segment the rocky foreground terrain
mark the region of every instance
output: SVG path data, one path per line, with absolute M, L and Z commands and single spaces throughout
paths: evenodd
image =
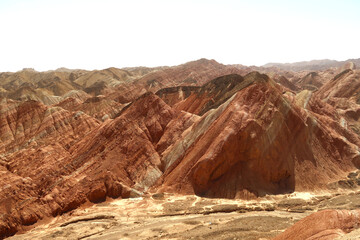
M 173 239 L 207 238 L 228 239 L 356 239 L 360 236 L 358 229 L 360 223 L 359 196 L 360 174 L 360 71 L 356 69 L 357 60 L 342 62 L 323 61 L 283 65 L 269 65 L 261 67 L 234 65 L 223 65 L 213 60 L 202 59 L 174 67 L 110 69 L 92 71 L 61 69 L 40 73 L 28 68 L 14 73 L 0 73 L 0 238 L 29 239 L 150 239 L 154 238 Z

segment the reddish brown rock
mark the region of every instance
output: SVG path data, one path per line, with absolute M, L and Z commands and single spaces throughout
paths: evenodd
M 107 98 L 104 96 L 100 95 L 95 97 L 89 97 L 84 101 L 78 100 L 80 99 L 70 97 L 55 105 L 63 108 L 70 111 L 76 112 L 80 111 L 85 113 L 101 121 L 104 121 L 108 119 L 112 119 L 116 117 L 120 112 L 124 105 Z
M 125 108 L 116 119 L 107 121 L 91 132 L 85 130 L 80 127 L 87 124 L 86 117 L 97 124 L 95 120 L 85 114 L 71 113 L 60 108 L 55 108 L 58 112 L 72 116 L 75 122 L 79 121 L 82 125 L 78 126 L 73 122 L 71 131 L 65 128 L 66 124 L 61 122 L 63 115 L 58 116 L 44 105 L 35 102 L 31 103 L 36 110 L 26 107 L 31 113 L 24 112 L 23 122 L 29 121 L 35 112 L 43 121 L 38 122 L 45 125 L 37 128 L 36 122 L 29 126 L 34 128 L 33 132 L 22 141 L 37 135 L 38 131 L 43 134 L 37 141 L 37 146 L 23 149 L 6 156 L 5 166 L 1 165 L 5 172 L 1 181 L 2 187 L 9 186 L 8 190 L 1 193 L 2 197 L 7 196 L 11 206 L 6 206 L 5 202 L 1 204 L 8 209 L 10 215 L 3 215 L 0 223 L 4 225 L 4 229 L 0 234 L 4 236 L 12 233 L 13 229 L 21 229 L 22 225 L 32 224 L 43 217 L 52 216 L 75 209 L 87 201 L 94 202 L 104 201 L 108 197 L 138 197 L 151 186 L 162 174 L 160 157 L 159 153 L 171 145 L 184 130 L 194 122 L 195 117 L 188 113 L 175 111 L 158 97 L 150 93 L 144 95 Z M 51 112 L 51 121 L 44 117 L 47 111 Z M 82 130 L 81 135 L 71 135 L 78 130 Z M 49 130 L 44 132 L 43 128 Z
M 327 188 L 328 184 L 339 180 L 360 166 L 360 140 L 354 129 L 359 118 L 357 101 L 358 97 L 358 78 L 356 70 L 346 71 L 326 84 L 323 76 L 334 74 L 326 71 L 316 73 L 325 83 L 317 93 L 307 89 L 297 94 L 278 84 L 265 75 L 255 72 L 243 76 L 239 75 L 250 70 L 246 68 L 222 65 L 212 60 L 204 59 L 173 67 L 123 69 L 107 69 L 99 71 L 68 71 L 51 85 L 51 78 L 43 80 L 40 73 L 30 73 L 34 78 L 21 77 L 23 73 L 4 77 L 6 84 L 2 85 L 1 94 L 9 95 L 14 94 L 38 97 L 41 90 L 46 98 L 55 94 L 62 94 L 60 103 L 49 107 L 37 101 L 18 101 L 1 99 L 0 114 L 0 224 L 0 237 L 8 236 L 40 219 L 70 211 L 87 202 L 100 202 L 110 198 L 137 197 L 148 191 L 184 193 L 209 197 L 246 198 L 297 191 L 314 191 Z M 282 81 L 290 87 L 294 87 L 290 83 L 301 84 L 308 71 L 299 73 L 285 72 L 291 81 Z M 20 91 L 4 87 L 12 83 L 22 86 Z M 280 76 L 281 71 L 274 69 L 276 76 Z M 326 235 L 328 229 L 318 234 Z
M 300 87 L 301 89 L 316 90 L 322 86 L 324 84 L 325 80 L 316 72 L 310 72 L 305 76 L 300 79 L 297 83 Z
M 258 74 L 253 74 L 253 81 L 217 109 L 209 111 L 196 122 L 183 138 L 166 151 L 162 160 L 165 167 L 165 173 L 156 185 L 162 191 L 168 191 L 184 193 L 194 193 L 201 196 L 212 197 L 225 197 L 229 198 L 258 196 L 302 190 L 313 190 L 326 188 L 328 183 L 345 175 L 349 171 L 355 169 L 355 160 L 359 154 L 357 147 L 360 143 L 359 138 L 349 131 L 341 127 L 331 114 L 323 118 L 317 113 L 327 114 L 326 109 L 316 98 L 311 105 L 315 112 L 305 111 L 293 104 L 293 99 L 283 94 L 276 84 L 269 79 Z
M 286 240 L 290 239 L 295 240 L 330 240 L 335 239 L 358 228 L 360 220 L 360 210 L 325 210 L 318 212 L 314 213 L 307 217 L 301 220 L 289 228 L 283 233 L 274 238 L 274 240 Z
M 256 72 L 253 72 L 248 74 L 244 77 L 236 74 L 226 75 L 215 79 L 204 85 L 196 92 L 195 91 L 187 98 L 182 101 L 177 103 L 174 108 L 185 111 L 193 113 L 198 115 L 202 115 L 211 109 L 216 108 L 222 104 L 231 97 L 237 92 L 251 84 L 255 81 L 260 81 L 265 78 L 269 78 L 266 75 L 262 75 Z
M 129 102 L 135 99 L 139 96 L 149 91 L 154 92 L 154 93 L 163 88 L 181 86 L 200 86 L 216 78 L 224 75 L 237 73 L 243 75 L 244 71 L 235 67 L 221 64 L 214 60 L 200 59 L 200 60 L 189 62 L 181 65 L 170 67 L 166 67 L 149 73 L 142 77 L 131 82 L 118 85 L 113 92 L 108 94 L 109 97 L 121 103 Z
M 277 82 L 283 86 L 287 88 L 292 91 L 298 91 L 299 89 L 299 87 L 298 87 L 286 78 L 285 76 L 281 75 L 273 79 Z
M 347 69 L 336 76 L 319 90 L 317 94 L 321 99 L 328 99 L 332 97 L 345 98 L 354 98 L 356 103 L 360 104 L 360 70 L 353 70 Z
M 198 93 L 199 92 L 201 87 L 195 86 L 177 86 L 179 87 L 174 87 L 164 88 L 155 93 L 157 95 L 170 106 L 173 106 L 179 102 L 184 100 L 194 93 Z
M 2 102 L 0 119 L 1 123 L 0 135 L 1 141 L 1 150 L 2 160 L 1 164 L 0 187 L 2 190 L 0 193 L 1 202 L 0 207 L 6 214 L 1 215 L 0 220 L 1 230 L 0 237 L 11 234 L 22 225 L 29 225 L 34 223 L 45 216 L 51 215 L 53 211 L 59 211 L 59 206 L 54 202 L 54 198 L 50 196 L 46 197 L 49 201 L 49 207 L 44 207 L 44 203 L 42 199 L 46 194 L 47 189 L 58 180 L 58 168 L 64 164 L 63 159 L 69 156 L 69 149 L 77 140 L 82 138 L 93 129 L 98 126 L 99 122 L 87 115 L 69 112 L 60 108 L 52 107 L 48 107 L 38 102 L 33 101 L 19 102 L 8 100 Z
M 360 71 L 347 69 L 336 76 L 330 81 L 321 88 L 319 90 L 316 94 L 319 98 L 333 106 L 341 117 L 340 121 L 342 126 L 346 128 L 351 129 L 359 135 L 360 135 L 360 123 L 359 119 L 360 107 Z

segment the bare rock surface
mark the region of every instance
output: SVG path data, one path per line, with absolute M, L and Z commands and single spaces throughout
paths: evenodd
M 200 118 L 189 130 L 184 133 L 184 137 L 171 146 L 164 152 L 162 160 L 165 167 L 165 173 L 155 186 L 163 191 L 170 191 L 190 194 L 194 193 L 201 196 L 234 198 L 238 197 L 250 198 L 264 195 L 304 190 L 326 189 L 329 182 L 338 180 L 346 176 L 349 171 L 356 169 L 358 153 L 359 139 L 355 134 L 341 127 L 339 117 L 333 109 L 316 98 L 311 98 L 309 110 L 305 111 L 296 105 L 296 101 L 293 97 L 282 94 L 281 88 L 268 78 L 259 74 L 252 74 L 253 78 L 246 88 L 242 89 L 217 108 L 209 111 Z
M 274 240 L 291 239 L 297 240 L 314 239 L 324 240 L 327 239 L 334 239 L 343 235 L 350 232 L 358 227 L 360 219 L 360 210 L 324 210 L 319 212 L 314 213 L 307 217 L 301 220 L 288 229 L 283 233 L 276 237 Z
M 15 73 L 0 73 L 0 238 L 22 233 L 14 238 L 37 239 L 79 239 L 83 238 L 104 239 L 126 238 L 133 239 L 162 238 L 270 239 L 285 231 L 282 236 L 300 236 L 311 239 L 351 238 L 355 236 L 358 210 L 360 205 L 358 190 L 360 183 L 360 122 L 359 73 L 354 64 L 319 70 L 284 70 L 277 66 L 263 67 L 247 67 L 240 65 L 223 65 L 213 60 L 202 59 L 173 67 L 109 69 L 91 71 L 63 69 L 39 73 L 28 68 Z M 310 228 L 314 221 L 319 223 L 317 227 Z M 303 235 L 295 235 L 303 228 Z

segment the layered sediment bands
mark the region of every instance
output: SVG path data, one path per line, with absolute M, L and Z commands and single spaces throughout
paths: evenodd
M 87 115 L 80 113 L 69 112 L 61 108 L 55 107 L 48 107 L 39 102 L 35 101 L 18 102 L 10 100 L 3 100 L 1 106 L 1 116 L 0 114 L 1 127 L 0 132 L 1 144 L 0 148 L 2 152 L 7 151 L 13 151 L 31 144 L 36 145 L 40 143 L 48 143 L 49 137 L 54 138 L 58 137 L 62 138 L 65 134 L 71 138 L 63 141 L 64 146 L 73 139 L 83 135 L 88 132 L 100 123 Z
M 189 112 L 199 115 L 203 115 L 210 109 L 216 108 L 222 104 L 237 92 L 253 83 L 255 81 L 266 81 L 268 78 L 268 76 L 260 74 L 256 72 L 252 72 L 243 77 L 239 75 L 235 74 L 226 75 L 215 79 L 207 83 L 197 90 L 187 94 L 188 97 L 174 105 L 175 109 L 183 110 Z M 168 95 L 162 94 L 164 99 Z
M 123 198 L 139 196 L 144 193 L 165 192 L 224 198 L 254 198 L 260 196 L 298 191 L 317 191 L 339 186 L 349 173 L 360 166 L 360 138 L 356 130 L 360 133 L 358 94 L 358 70 L 349 70 L 342 73 L 316 91 L 306 90 L 296 93 L 278 84 L 266 75 L 254 72 L 241 76 L 238 68 L 223 65 L 205 59 L 174 67 L 162 67 L 154 69 L 112 69 L 88 72 L 70 71 L 64 78 L 82 88 L 72 90 L 61 96 L 61 102 L 55 105 L 47 106 L 37 101 L 20 101 L 1 99 L 0 112 L 0 238 L 10 235 L 44 218 L 61 214 L 72 210 L 87 202 L 101 202 L 109 198 Z M 41 83 L 49 94 L 62 89 L 46 85 L 47 80 L 31 81 L 15 78 L 31 89 Z M 1 93 L 10 94 L 17 90 L 2 88 Z M 358 179 L 348 179 L 347 184 L 356 184 Z M 306 76 L 305 72 L 297 75 L 300 79 Z
M 195 194 L 208 197 L 244 198 L 301 190 L 314 190 L 320 188 L 325 188 L 328 183 L 356 168 L 353 163 L 357 153 L 356 146 L 359 142 L 357 137 L 341 127 L 330 130 L 337 122 L 328 117 L 318 121 L 317 114 L 303 110 L 295 105 L 295 99 L 282 94 L 275 83 L 266 78 L 259 78 L 257 74 L 253 74 L 253 80 L 248 87 L 244 88 L 218 108 L 207 112 L 187 131 L 184 137 L 164 152 L 163 162 L 166 171 L 157 184 L 160 190 Z M 350 140 L 342 140 L 343 134 L 348 134 Z M 330 128 L 327 124 L 334 124 Z
M 17 231 L 19 226 L 32 224 L 41 218 L 52 214 L 52 207 L 65 203 L 60 201 L 57 203 L 53 202 L 48 207 L 44 198 L 48 188 L 52 188 L 53 184 L 60 180 L 59 171 L 66 163 L 62 161 L 70 155 L 69 150 L 70 146 L 76 142 L 98 126 L 99 122 L 88 115 L 69 112 L 61 108 L 52 107 L 48 107 L 36 101 L 18 102 L 10 100 L 4 100 L 1 105 L 1 127 L 0 131 L 1 145 L 1 152 L 0 197 L 1 201 L 0 206 L 2 214 L 0 217 L 0 238 L 11 234 Z
M 360 123 L 359 119 L 360 99 L 360 71 L 347 69 L 340 73 L 316 92 L 316 94 L 319 98 L 333 106 L 337 111 L 342 118 L 339 120 L 342 126 L 352 130 L 360 136 Z
M 353 70 L 347 69 L 337 75 L 331 80 L 326 83 L 318 92 L 317 95 L 322 99 L 328 99 L 332 97 L 343 98 L 355 98 L 359 104 L 360 95 L 359 91 L 360 87 L 360 70 Z
M 199 60 L 190 62 L 180 65 L 172 67 L 165 67 L 149 73 L 131 82 L 127 82 L 118 85 L 112 93 L 106 94 L 111 98 L 121 103 L 126 103 L 132 101 L 141 95 L 149 91 L 154 93 L 164 88 L 182 86 L 201 86 L 215 78 L 229 74 L 241 74 L 245 71 L 231 66 L 221 64 L 213 60 L 201 59 Z
M 169 105 L 172 106 L 181 101 L 182 101 L 187 98 L 192 94 L 194 93 L 198 93 L 200 91 L 201 87 L 195 86 L 179 86 L 177 87 L 164 88 L 155 93 L 165 102 Z
M 298 240 L 314 239 L 321 240 L 336 239 L 353 230 L 358 228 L 358 226 L 360 219 L 360 210 L 324 210 L 319 212 L 314 213 L 307 217 L 299 221 L 289 228 L 283 233 L 274 238 L 274 240 L 285 240 L 289 239 Z
M 292 91 L 298 91 L 299 89 L 299 87 L 298 87 L 287 79 L 286 77 L 281 75 L 282 76 L 277 76 L 274 78 L 273 79 L 278 83 Z
M 77 98 L 69 97 L 55 105 L 70 111 L 76 112 L 79 111 L 83 112 L 101 121 L 104 121 L 108 119 L 113 119 L 119 114 L 121 110 L 125 105 L 114 101 L 105 97 L 106 96 L 99 95 L 99 96 L 87 98 L 85 101 L 82 101 Z
M 325 80 L 316 72 L 310 72 L 305 76 L 300 79 L 297 83 L 298 87 L 299 85 L 301 89 L 313 90 L 317 90 L 319 88 L 324 84 Z
M 87 124 L 84 115 L 99 126 L 90 132 L 73 124 L 74 131 L 70 133 L 64 132 L 58 135 L 59 130 L 52 128 L 58 125 L 64 127 L 65 123 L 51 122 L 44 117 L 49 110 L 42 104 L 36 103 L 44 113 L 38 114 L 43 121 L 38 121 L 49 127 L 40 127 L 39 132 L 44 134 L 41 139 L 48 141 L 47 145 L 30 147 L 6 156 L 2 169 L 7 172 L 1 182 L 1 187 L 8 190 L 1 192 L 1 198 L 7 200 L 0 205 L 6 207 L 9 214 L 3 215 L 0 223 L 4 225 L 1 231 L 0 236 L 4 236 L 20 229 L 22 225 L 32 224 L 45 217 L 58 215 L 76 208 L 87 201 L 94 202 L 104 201 L 108 197 L 133 197 L 140 196 L 142 191 L 146 191 L 162 174 L 160 156 L 156 148 L 164 149 L 176 139 L 186 127 L 191 125 L 196 117 L 188 113 L 175 111 L 158 97 L 150 93 L 142 96 L 123 110 L 116 119 L 107 121 L 100 126 L 97 121 L 85 114 L 79 114 L 78 119 L 83 125 Z M 81 141 L 76 141 L 76 135 L 72 134 L 78 130 L 82 132 Z M 54 113 L 51 119 L 61 118 Z M 71 113 L 60 108 L 60 112 Z M 37 136 L 35 129 L 31 136 Z M 44 132 L 43 128 L 50 130 Z

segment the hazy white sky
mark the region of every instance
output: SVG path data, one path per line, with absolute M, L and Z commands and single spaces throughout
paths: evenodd
M 0 0 L 0 71 L 16 71 L 26 67 L 32 67 L 40 71 L 65 67 L 69 68 L 98 69 L 112 67 L 175 65 L 201 58 L 213 59 L 226 64 L 236 63 L 248 65 L 260 65 L 270 62 L 290 62 L 325 58 L 339 60 L 351 58 L 360 58 L 360 0 L 213 0 L 127 0 Z

